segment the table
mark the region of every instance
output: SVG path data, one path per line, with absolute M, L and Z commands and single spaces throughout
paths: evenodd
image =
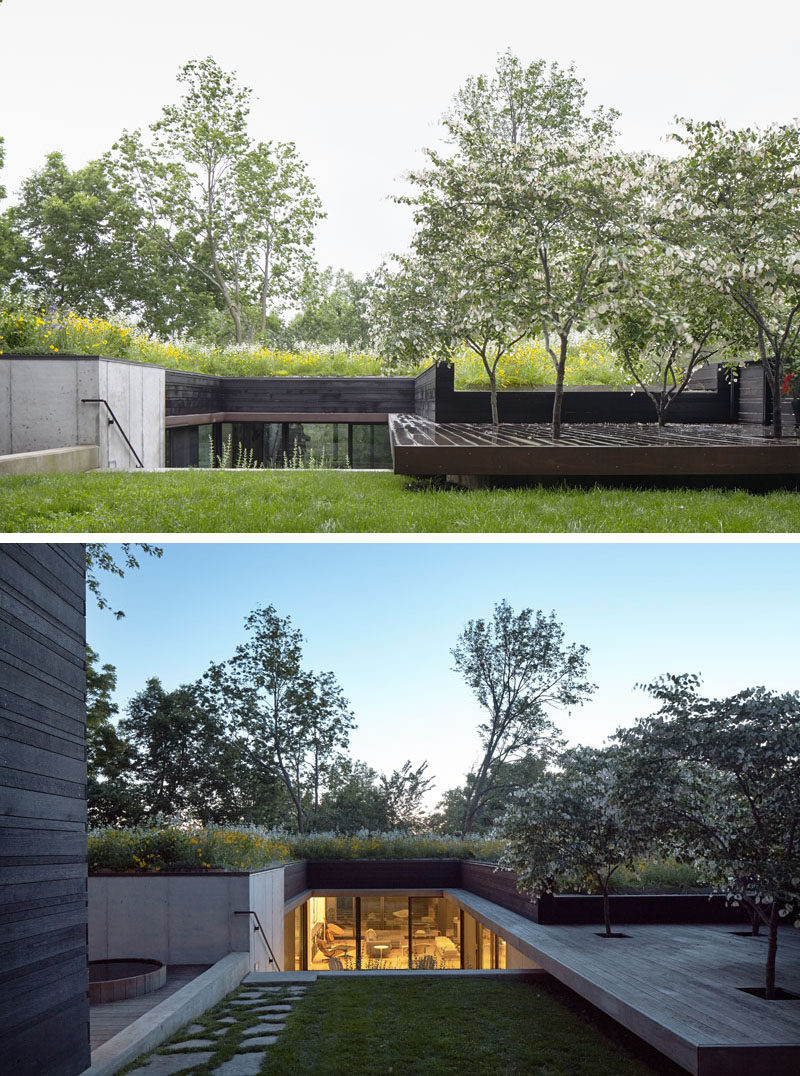
M 372 949 L 379 959 L 383 959 L 385 954 L 391 947 L 387 944 L 373 944 Z

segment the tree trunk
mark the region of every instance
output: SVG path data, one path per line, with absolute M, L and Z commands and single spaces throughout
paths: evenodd
M 605 937 L 611 937 L 611 930 L 610 905 L 609 891 L 607 887 L 603 889 L 603 907 L 605 931 Z
M 496 377 L 495 373 L 490 373 L 489 377 L 490 383 L 490 389 L 491 411 L 493 429 L 496 435 L 499 431 L 499 418 L 497 392 Z
M 778 905 L 777 900 L 773 899 L 768 928 L 768 946 L 765 970 L 765 998 L 772 1001 L 775 997 L 775 979 L 778 921 Z
M 565 367 L 567 354 L 567 345 L 568 337 L 564 334 L 559 334 L 560 341 L 559 358 L 557 366 L 552 419 L 552 435 L 554 439 L 559 439 L 561 431 L 561 416 L 563 395 Z

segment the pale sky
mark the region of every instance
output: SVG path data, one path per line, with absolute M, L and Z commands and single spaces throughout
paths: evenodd
M 800 689 L 797 655 L 797 619 L 800 608 L 800 547 L 794 542 L 485 542 L 336 542 L 322 541 L 235 543 L 167 543 L 162 559 L 142 558 L 142 567 L 121 581 L 108 576 L 103 585 L 111 604 L 127 613 L 121 622 L 87 602 L 89 643 L 119 671 L 119 709 L 155 675 L 168 690 L 200 678 L 211 661 L 225 660 L 247 636 L 242 623 L 254 608 L 271 604 L 305 634 L 307 668 L 333 671 L 352 706 L 358 727 L 352 738 L 351 754 L 388 773 L 410 758 L 415 766 L 427 759 L 439 792 L 461 783 L 480 753 L 476 730 L 482 712 L 453 665 L 450 652 L 468 619 L 490 618 L 494 604 L 505 598 L 517 612 L 525 607 L 557 612 L 569 641 L 589 646 L 590 678 L 598 687 L 590 702 L 570 714 L 552 714 L 571 743 L 601 744 L 616 729 L 651 711 L 649 698 L 633 686 L 667 672 L 699 672 L 708 695 L 723 696 L 760 684 L 779 692 Z M 773 609 L 771 583 L 777 566 L 781 581 L 780 600 Z
M 384 257 L 407 247 L 411 229 L 408 210 L 392 203 L 389 196 L 402 190 L 402 175 L 422 162 L 421 148 L 437 143 L 439 118 L 466 77 L 493 71 L 498 54 L 510 47 L 526 62 L 540 57 L 566 66 L 573 61 L 588 90 L 590 103 L 617 107 L 623 148 L 666 151 L 662 138 L 676 114 L 700 119 L 723 118 L 735 125 L 789 121 L 800 112 L 797 84 L 800 6 L 791 0 L 764 0 L 755 7 L 740 0 L 672 0 L 668 5 L 629 0 L 481 0 L 410 0 L 394 4 L 363 0 L 299 0 L 283 4 L 233 0 L 138 0 L 134 5 L 95 0 L 4 0 L 0 5 L 0 133 L 6 140 L 6 166 L 0 177 L 11 195 L 50 150 L 60 149 L 73 169 L 104 153 L 124 128 L 145 127 L 179 96 L 175 75 L 184 62 L 210 54 L 256 92 L 250 131 L 256 139 L 292 140 L 309 166 L 328 216 L 318 232 L 317 260 L 362 274 L 375 268 Z

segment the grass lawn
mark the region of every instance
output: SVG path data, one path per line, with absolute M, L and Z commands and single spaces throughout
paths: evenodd
M 370 1076 L 436 1074 L 572 1076 L 680 1076 L 683 1070 L 548 976 L 526 981 L 518 979 L 447 977 L 394 978 L 385 976 L 329 979 L 309 983 L 305 996 L 295 1000 L 275 1043 L 267 1047 L 260 1072 L 265 1076 L 301 1073 Z M 248 1045 L 244 1030 L 259 1023 L 255 1012 L 230 1005 L 233 995 L 196 1020 L 194 1034 L 185 1029 L 171 1040 L 171 1044 L 186 1042 L 185 1050 L 192 1051 L 191 1041 L 220 1033 L 208 1062 L 190 1067 L 193 1076 L 206 1076 Z M 145 1060 L 141 1058 L 122 1071 L 135 1071 Z M 235 1023 L 224 1024 L 220 1021 L 235 1015 Z M 290 1000 L 275 993 L 270 1001 Z M 158 1052 L 169 1052 L 166 1043 Z
M 581 1003 L 550 978 L 541 983 L 462 978 L 380 979 L 318 981 L 298 1005 L 276 1045 L 270 1048 L 263 1074 L 300 1073 L 413 1074 L 468 1073 L 472 1076 L 495 1076 L 499 1073 L 550 1076 L 640 1076 L 681 1071 L 608 1019 Z
M 781 490 L 765 493 L 718 489 L 634 489 L 597 486 L 588 490 L 566 486 L 468 491 L 448 489 L 407 490 L 408 479 L 388 473 L 333 471 L 214 471 L 193 470 L 156 473 L 99 473 L 0 477 L 0 530 L 7 532 L 175 532 L 179 533 L 338 532 L 479 532 L 800 532 L 800 492 Z

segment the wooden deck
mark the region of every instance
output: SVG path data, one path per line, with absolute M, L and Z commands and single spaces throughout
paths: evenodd
M 210 965 L 169 965 L 167 971 L 167 980 L 164 986 L 145 995 L 135 998 L 90 1006 L 90 1040 L 92 1051 L 107 1041 L 208 969 Z
M 447 895 L 549 973 L 696 1076 L 792 1076 L 800 1072 L 800 1000 L 768 1002 L 743 992 L 740 988 L 762 986 L 766 939 L 736 937 L 727 926 L 632 925 L 623 929 L 628 939 L 605 940 L 597 935 L 598 926 L 542 926 L 464 889 L 448 890 Z M 778 986 L 800 995 L 800 931 L 784 928 L 780 934 L 778 956 Z
M 800 439 L 786 436 L 775 442 L 763 427 L 752 425 L 669 425 L 661 430 L 654 424 L 564 424 L 561 437 L 554 441 L 548 424 L 501 424 L 496 434 L 491 425 L 467 423 L 436 423 L 412 414 L 396 414 L 389 417 L 390 441 L 395 473 L 409 475 L 565 477 L 768 476 L 800 477 Z

